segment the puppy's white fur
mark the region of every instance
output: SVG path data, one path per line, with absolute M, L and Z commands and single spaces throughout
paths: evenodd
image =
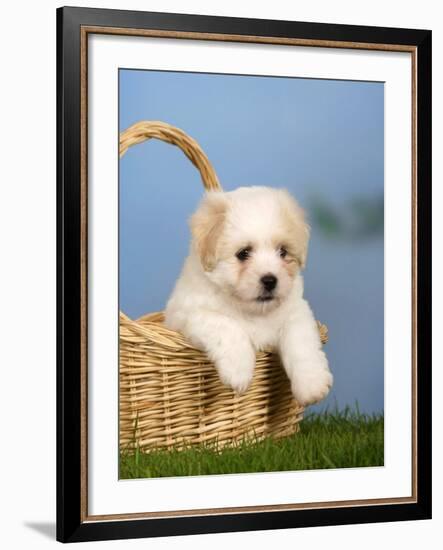
M 192 239 L 190 253 L 166 307 L 165 322 L 168 327 L 181 332 L 197 347 L 204 350 L 215 365 L 221 380 L 240 394 L 247 389 L 253 377 L 256 352 L 271 347 L 277 350 L 290 380 L 293 393 L 299 403 L 306 405 L 319 401 L 327 395 L 333 380 L 322 347 L 314 316 L 307 302 L 303 297 L 303 281 L 300 271 L 305 265 L 309 236 L 309 228 L 305 221 L 303 211 L 287 191 L 263 187 L 248 187 L 229 192 L 208 192 L 191 220 Z M 271 275 L 277 279 L 275 288 L 267 291 L 262 278 Z

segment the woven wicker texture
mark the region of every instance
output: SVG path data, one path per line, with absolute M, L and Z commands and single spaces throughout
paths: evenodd
M 168 448 L 205 443 L 216 443 L 218 448 L 236 444 L 250 437 L 260 439 L 267 437 L 279 438 L 296 433 L 304 409 L 293 400 L 289 381 L 280 363 L 278 356 L 269 351 L 258 353 L 253 382 L 245 394 L 238 396 L 220 382 L 215 368 L 202 351 L 196 349 L 180 334 L 164 327 L 162 313 L 152 313 L 133 321 L 121 311 L 120 316 L 120 448 L 132 452 L 136 447 L 145 452 L 158 448 Z M 155 138 L 178 146 L 199 170 L 205 190 L 222 190 L 212 166 L 197 142 L 175 127 L 159 121 L 143 121 L 135 124 L 120 134 L 120 156 L 124 155 L 130 146 Z M 319 323 L 320 335 L 323 343 L 327 342 L 327 328 Z

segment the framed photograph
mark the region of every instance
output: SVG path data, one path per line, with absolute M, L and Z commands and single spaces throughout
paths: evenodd
M 62 7 L 57 10 L 57 254 L 58 258 L 57 417 L 57 539 L 66 542 L 421 519 L 431 518 L 431 30 L 421 30 Z

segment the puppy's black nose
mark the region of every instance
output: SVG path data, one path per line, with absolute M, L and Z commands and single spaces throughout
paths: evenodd
M 277 283 L 277 279 L 274 275 L 270 274 L 261 277 L 261 281 L 264 287 L 267 291 L 271 291 L 276 287 Z

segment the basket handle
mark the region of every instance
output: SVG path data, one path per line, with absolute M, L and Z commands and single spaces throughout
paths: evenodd
M 120 159 L 130 147 L 153 138 L 158 139 L 179 147 L 191 161 L 199 171 L 201 176 L 204 187 L 208 191 L 221 191 L 222 189 L 215 171 L 207 157 L 197 142 L 180 129 L 169 124 L 159 121 L 141 121 L 136 123 L 120 133 L 119 147 Z

